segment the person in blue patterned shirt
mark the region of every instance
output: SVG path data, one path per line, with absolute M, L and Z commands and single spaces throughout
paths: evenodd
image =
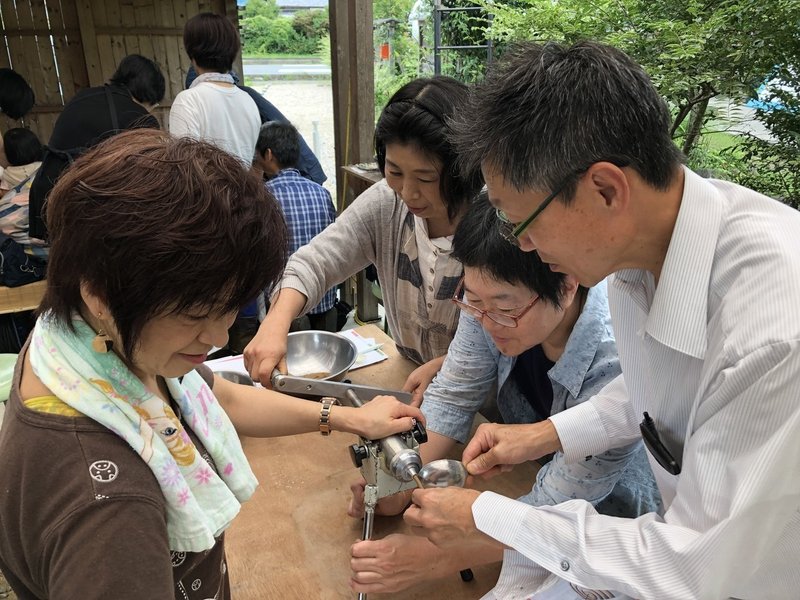
M 453 240 L 453 254 L 464 266 L 464 277 L 453 298 L 461 311 L 461 318 L 442 367 L 425 391 L 421 408 L 426 417 L 428 440 L 420 449 L 423 464 L 448 456 L 457 443 L 467 443 L 474 418 L 488 397 L 501 422 L 522 426 L 533 435 L 552 426 L 549 417 L 578 407 L 621 373 L 610 319 L 605 281 L 586 289 L 572 276 L 552 271 L 535 253 L 525 253 L 506 242 L 498 232 L 495 212 L 484 190 L 460 222 Z M 640 439 L 598 455 L 570 462 L 561 450 L 539 460 L 542 465 L 528 493 L 519 499 L 532 506 L 552 506 L 577 497 L 591 502 L 601 514 L 633 518 L 648 512 L 661 510 L 661 499 Z M 463 541 L 456 547 L 440 549 L 422 535 L 392 534 L 382 539 L 356 542 L 351 548 L 352 588 L 359 593 L 397 592 L 417 583 L 456 573 L 460 570 L 502 560 L 503 550 L 478 541 Z M 410 493 L 399 493 L 378 503 L 378 514 L 398 514 L 411 501 Z M 363 514 L 363 486 L 355 482 L 349 512 L 354 518 Z
M 262 169 L 269 180 L 266 185 L 275 197 L 283 210 L 291 235 L 291 251 L 295 252 L 335 220 L 335 209 L 329 192 L 322 186 L 302 176 L 297 167 L 300 154 L 299 134 L 294 126 L 288 122 L 272 121 L 262 125 L 257 142 L 254 164 Z M 336 331 L 336 289 L 331 287 L 326 293 L 320 303 L 306 315 L 295 320 L 291 330 L 310 329 Z

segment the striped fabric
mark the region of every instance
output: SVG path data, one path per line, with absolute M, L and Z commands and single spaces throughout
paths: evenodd
M 592 589 L 613 590 L 641 599 L 800 598 L 800 331 L 800 213 L 738 185 L 702 179 L 688 170 L 681 207 L 657 287 L 651 274 L 633 269 L 617 273 L 610 287 L 610 303 L 624 379 L 614 381 L 591 400 L 554 418 L 566 453 L 579 458 L 636 437 L 644 410 L 654 419 L 661 438 L 683 467 L 679 476 L 671 476 L 650 457 L 667 510 L 663 517 L 651 513 L 632 521 L 599 515 L 584 501 L 571 501 L 555 507 L 531 508 L 487 492 L 472 505 L 477 527 L 522 554 L 507 552 L 507 562 L 492 598 L 530 598 L 547 576 L 530 561 L 572 583 Z
M 50 250 L 43 241 L 29 236 L 29 194 L 33 179 L 33 174 L 11 189 L 4 193 L 0 199 L 0 232 L 10 237 L 15 241 L 23 246 L 25 252 L 30 255 L 46 259 Z

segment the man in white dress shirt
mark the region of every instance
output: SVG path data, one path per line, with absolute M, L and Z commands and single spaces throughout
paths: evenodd
M 490 492 L 457 489 L 417 490 L 405 519 L 443 547 L 464 535 L 489 536 L 507 548 L 501 578 L 489 598 L 631 597 L 645 599 L 739 598 L 784 599 L 800 596 L 800 213 L 755 192 L 727 182 L 703 179 L 682 165 L 682 157 L 670 138 L 670 113 L 642 69 L 623 53 L 601 44 L 584 42 L 571 47 L 527 44 L 510 51 L 476 93 L 455 136 L 465 166 L 481 164 L 502 232 L 525 251 L 536 251 L 555 270 L 574 274 L 584 286 L 592 286 L 610 274 L 609 300 L 623 374 L 589 401 L 537 425 L 483 425 L 463 453 L 471 473 L 489 473 L 558 449 L 574 461 L 643 436 L 666 510 L 629 520 L 601 515 L 580 499 L 549 507 L 531 507 Z

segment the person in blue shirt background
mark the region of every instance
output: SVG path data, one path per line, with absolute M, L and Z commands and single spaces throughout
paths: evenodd
M 453 299 L 462 311 L 458 327 L 441 369 L 425 391 L 422 404 L 429 439 L 421 448 L 422 463 L 448 456 L 456 443 L 468 441 L 473 420 L 488 398 L 504 423 L 523 424 L 531 429 L 553 427 L 548 417 L 586 401 L 621 373 L 609 315 L 605 281 L 591 288 L 581 287 L 574 277 L 551 271 L 535 253 L 525 253 L 505 241 L 498 232 L 496 214 L 484 191 L 461 221 L 453 239 L 453 256 L 464 264 L 464 277 Z M 596 505 L 598 511 L 608 515 L 632 517 L 661 509 L 661 499 L 641 441 L 569 464 L 560 450 L 541 467 L 529 493 L 519 499 L 534 506 L 553 505 L 579 497 Z M 441 550 L 424 537 L 394 534 L 383 539 L 357 542 L 352 548 L 353 590 L 366 593 L 398 591 L 419 582 L 421 577 L 431 579 L 504 558 L 502 552 L 494 546 L 464 543 L 457 549 Z M 398 514 L 410 501 L 410 493 L 402 493 L 383 500 L 377 505 L 381 514 Z M 363 486 L 355 482 L 349 515 L 362 515 Z
M 290 232 L 291 252 L 298 250 L 335 220 L 335 209 L 329 192 L 322 186 L 302 176 L 297 167 L 300 153 L 299 134 L 294 126 L 287 122 L 266 122 L 261 128 L 257 143 L 254 164 L 262 169 L 268 178 L 267 187 L 275 197 L 282 209 Z M 320 303 L 306 315 L 295 320 L 291 330 L 312 329 L 317 330 L 336 331 L 337 312 L 334 306 L 336 302 L 336 289 L 331 287 L 326 293 Z

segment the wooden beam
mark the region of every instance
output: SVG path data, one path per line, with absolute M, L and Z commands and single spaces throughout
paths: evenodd
M 241 36 L 238 7 L 236 0 L 223 0 L 222 9 L 225 15 L 234 25 Z M 233 67 L 234 72 L 238 74 L 240 78 L 241 84 L 245 85 L 245 77 L 243 67 L 243 59 L 241 50 L 234 60 Z
M 49 37 L 55 28 L 35 27 L 31 27 L 27 28 L 17 28 L 4 30 L 6 34 L 10 34 L 24 36 L 42 36 Z M 66 29 L 61 28 L 57 29 L 66 33 L 69 35 L 76 35 L 80 32 L 78 28 L 70 28 Z
M 96 33 L 92 8 L 92 0 L 77 0 L 76 5 L 78 13 L 80 32 L 89 81 L 89 86 L 98 86 L 104 84 L 104 79 L 101 66 Z
M 99 35 L 125 36 L 134 35 L 174 36 L 183 36 L 183 28 L 177 28 L 141 26 L 132 26 L 130 27 L 97 27 L 95 32 Z
M 333 92 L 335 156 L 337 183 L 337 204 L 340 211 L 349 203 L 347 174 L 340 169 L 345 165 L 372 160 L 373 155 L 374 109 L 374 81 L 373 16 L 371 0 L 353 0 L 346 2 L 333 2 L 329 3 L 330 17 L 332 81 Z

